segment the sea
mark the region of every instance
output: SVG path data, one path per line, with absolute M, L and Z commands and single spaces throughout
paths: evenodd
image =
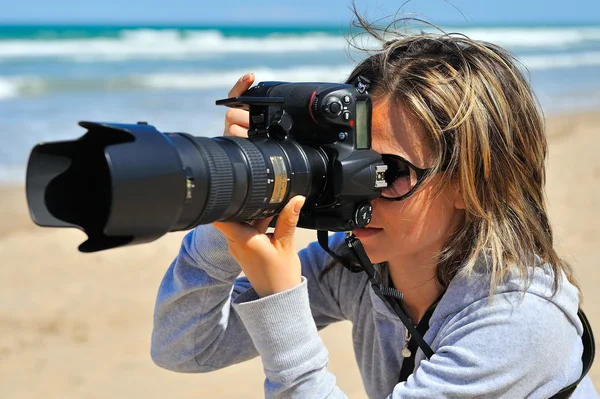
M 347 26 L 235 26 L 0 25 L 0 184 L 24 183 L 27 160 L 31 149 L 38 142 L 76 139 L 85 133 L 78 121 L 133 123 L 144 120 L 164 132 L 187 132 L 197 136 L 212 137 L 222 135 L 224 107 L 215 105 L 215 101 L 225 97 L 233 83 L 246 72 L 254 72 L 258 81 L 343 81 L 354 65 L 366 55 L 351 48 L 347 40 L 354 34 Z M 504 46 L 515 54 L 523 64 L 545 113 L 550 114 L 585 109 L 600 109 L 600 26 L 551 25 L 547 26 L 483 26 L 442 26 L 446 32 L 460 32 L 472 38 L 484 40 Z

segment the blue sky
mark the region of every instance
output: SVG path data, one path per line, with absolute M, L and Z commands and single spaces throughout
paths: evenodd
M 144 23 L 188 23 L 192 24 L 223 23 L 293 23 L 344 24 L 350 20 L 349 6 L 352 0 L 299 0 L 293 1 L 275 0 L 115 0 L 90 1 L 83 0 L 1 0 L 0 22 L 22 22 L 71 23 L 75 22 Z M 431 22 L 438 24 L 458 23 L 465 24 L 509 24 L 529 23 L 533 24 L 600 23 L 600 0 L 451 0 L 411 0 L 401 9 L 406 12 L 418 13 Z M 395 13 L 404 1 L 380 0 L 356 0 L 359 10 L 366 11 L 369 18 Z M 465 17 L 449 3 L 461 10 Z

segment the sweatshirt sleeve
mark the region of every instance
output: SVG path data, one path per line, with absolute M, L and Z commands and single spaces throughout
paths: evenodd
M 155 307 L 151 346 L 151 357 L 158 366 L 177 372 L 208 372 L 250 359 L 258 355 L 253 342 L 245 326 L 236 312 L 232 311 L 232 301 L 251 287 L 246 277 L 238 277 L 242 269 L 229 253 L 226 240 L 222 234 L 211 225 L 201 225 L 189 232 L 184 238 L 178 255 L 167 270 L 158 290 Z M 318 275 L 326 259 L 326 253 L 313 245 L 300 252 L 303 275 L 310 275 L 311 323 L 322 328 L 333 322 L 345 319 L 334 292 L 319 281 Z
M 155 306 L 151 348 L 152 360 L 159 366 L 176 372 L 207 372 L 250 359 L 258 355 L 238 315 L 230 311 L 229 300 L 250 287 L 246 279 L 240 278 L 236 280 L 241 272 L 240 265 L 229 255 L 226 241 L 215 227 L 205 225 L 190 231 L 184 238 L 178 255 L 168 269 L 159 287 Z
M 319 335 L 311 314 L 307 284 L 307 280 L 304 276 L 300 285 L 286 291 L 261 298 L 251 289 L 236 298 L 233 305 L 245 325 L 262 360 L 265 374 L 265 397 L 271 399 L 294 398 L 346 398 L 345 394 L 336 386 L 336 377 L 327 370 L 328 360 L 328 353 Z

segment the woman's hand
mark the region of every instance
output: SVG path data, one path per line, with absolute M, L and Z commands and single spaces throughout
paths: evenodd
M 306 199 L 300 195 L 291 199 L 280 214 L 276 225 L 275 232 L 271 234 L 265 234 L 272 218 L 256 220 L 251 223 L 221 222 L 212 223 L 227 237 L 230 252 L 242 268 L 248 279 L 259 296 L 263 297 L 292 288 L 301 282 L 300 262 L 294 244 L 294 233 L 298 220 L 300 210 Z M 224 136 L 230 136 L 247 137 L 247 130 L 249 126 L 249 113 L 245 109 L 231 108 L 226 112 Z M 254 76 L 251 72 L 240 78 L 229 92 L 227 97 L 237 97 L 244 93 L 254 82 Z
M 293 288 L 301 283 L 301 265 L 294 243 L 294 235 L 300 212 L 305 200 L 304 196 L 296 196 L 289 201 L 279 215 L 274 233 L 265 234 L 271 219 L 256 220 L 252 223 L 217 222 L 213 223 L 227 238 L 229 249 L 232 255 L 240 265 L 254 289 L 260 297 L 264 297 Z
M 247 131 L 249 127 L 249 112 L 243 109 L 235 108 L 229 108 L 226 113 L 224 135 L 229 136 L 247 137 Z M 228 93 L 228 98 L 241 96 L 246 90 L 248 90 L 253 83 L 255 78 L 253 73 L 247 73 L 239 79 Z

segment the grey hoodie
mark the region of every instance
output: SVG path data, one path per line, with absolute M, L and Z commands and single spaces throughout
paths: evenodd
M 577 316 L 578 297 L 576 288 L 563 278 L 559 292 L 551 298 L 552 276 L 549 268 L 536 267 L 532 283 L 523 295 L 522 282 L 516 275 L 503 283 L 489 301 L 489 277 L 475 274 L 471 279 L 457 276 L 450 284 L 431 317 L 429 330 L 424 337 L 435 353 L 428 361 L 419 349 L 416 356 L 415 370 L 406 382 L 398 383 L 405 329 L 398 317 L 374 293 L 364 273 L 352 273 L 339 266 L 319 281 L 319 272 L 331 261 L 316 242 L 300 252 L 303 278 L 301 285 L 280 293 L 259 299 L 246 278 L 238 278 L 241 268 L 229 254 L 225 238 L 211 224 L 196 228 L 186 235 L 179 254 L 166 272 L 157 296 L 151 352 L 154 362 L 160 367 L 179 372 L 208 372 L 250 359 L 260 354 L 266 375 L 265 394 L 267 398 L 346 398 L 345 394 L 336 386 L 335 376 L 327 370 L 328 353 L 317 331 L 336 321 L 351 320 L 354 349 L 367 395 L 373 398 L 548 398 L 577 379 L 581 375 L 582 326 Z M 595 399 L 599 397 L 587 376 L 572 395 L 573 399 Z M 330 236 L 330 247 L 343 241 L 343 233 Z

